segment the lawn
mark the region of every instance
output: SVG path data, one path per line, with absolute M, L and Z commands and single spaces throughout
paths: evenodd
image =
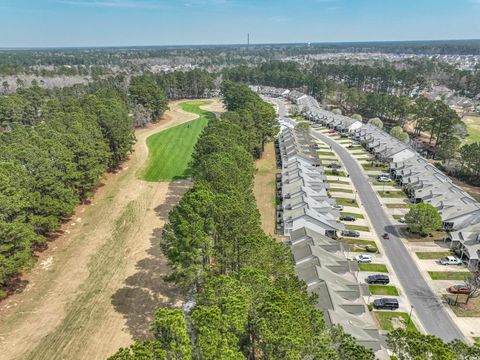
M 480 317 L 480 297 L 474 297 L 470 298 L 467 304 L 465 304 L 467 297 L 466 295 L 459 295 L 459 296 L 451 294 L 446 294 L 448 295 L 444 295 L 445 299 L 450 299 L 451 303 L 449 305 L 452 310 L 456 316 L 461 317 Z M 454 302 L 457 301 L 457 304 Z
M 367 251 L 367 247 L 369 247 L 377 249 L 376 253 L 379 253 L 377 245 L 375 242 L 376 241 L 358 239 L 352 238 L 343 238 L 342 241 L 349 244 L 349 251 L 354 252 L 365 252 Z
M 378 191 L 378 193 L 381 197 L 386 198 L 406 198 L 406 196 L 404 192 L 400 191 Z
M 352 216 L 358 219 L 364 219 L 364 215 L 355 213 L 347 212 L 341 212 L 341 215 L 344 216 Z
M 339 184 L 348 185 L 351 183 L 347 181 L 335 180 L 328 180 L 327 179 L 328 183 L 333 184 Z
M 409 321 L 409 314 L 405 312 L 387 311 L 373 311 L 382 329 L 388 331 L 392 331 L 399 327 L 406 329 L 407 331 L 418 332 L 418 331 L 412 320 Z
M 353 190 L 349 189 L 339 188 L 330 188 L 329 191 L 332 192 L 336 192 L 349 193 L 353 193 Z
M 369 227 L 365 226 L 349 224 L 346 224 L 345 227 L 348 230 L 364 231 L 366 232 L 370 231 Z
M 357 202 L 353 199 L 344 198 L 340 198 L 334 197 L 334 200 L 335 198 L 337 204 L 340 205 L 354 207 L 359 207 Z
M 387 285 L 369 285 L 369 289 L 371 294 L 374 295 L 382 295 L 393 296 L 397 296 L 400 294 L 395 286 Z
M 397 184 L 398 183 L 391 181 L 393 182 L 385 182 L 375 181 L 374 180 L 373 185 L 378 185 L 382 186 L 380 185 L 391 186 L 396 186 Z
M 480 140 L 480 116 L 467 116 L 463 118 L 464 123 L 466 124 L 468 133 L 468 137 L 466 138 L 466 142 L 468 143 L 479 142 Z
M 391 209 L 400 208 L 398 209 L 403 208 L 409 208 L 410 205 L 408 204 L 386 204 L 385 206 L 388 208 L 393 208 Z
M 393 214 L 395 215 L 392 215 L 393 218 L 397 220 L 399 220 L 403 217 L 405 216 L 403 215 Z
M 371 272 L 375 272 L 388 273 L 388 269 L 387 269 L 386 265 L 382 264 L 370 263 L 359 263 L 358 265 L 360 270 L 362 271 Z
M 434 260 L 439 259 L 443 257 L 450 256 L 451 254 L 451 252 L 416 252 L 416 254 L 419 259 L 426 260 Z
M 146 142 L 149 149 L 149 154 L 148 163 L 141 176 L 143 180 L 150 181 L 168 181 L 176 179 L 188 178 L 190 173 L 189 165 L 196 141 L 209 120 L 214 119 L 215 115 L 213 113 L 200 109 L 200 106 L 208 104 L 208 100 L 199 102 L 187 102 L 179 104 L 184 111 L 198 114 L 200 118 L 174 127 L 154 135 L 148 137 Z
M 429 271 L 428 273 L 430 276 L 432 280 L 465 280 L 466 276 L 470 275 L 471 273 L 470 272 L 462 271 L 457 272 L 449 271 Z
M 317 151 L 317 154 L 320 156 L 335 156 L 335 153 L 327 151 Z
M 389 170 L 389 168 L 387 165 L 377 166 L 373 166 L 369 163 L 367 164 L 362 164 L 363 169 L 367 171 L 382 171 L 384 172 Z
M 363 147 L 360 145 L 356 145 L 354 146 L 349 146 L 348 149 L 353 150 L 357 150 L 362 149 L 363 151 Z
M 344 171 L 332 170 L 325 170 L 324 173 L 327 176 L 347 177 L 345 172 Z
M 363 151 L 356 151 L 351 153 L 353 154 L 351 155 L 363 155 L 367 156 L 368 154 L 367 152 Z

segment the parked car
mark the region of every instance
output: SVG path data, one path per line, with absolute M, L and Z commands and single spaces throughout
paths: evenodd
M 344 207 L 342 205 L 334 204 L 336 205 L 331 205 L 332 209 L 339 210 L 339 211 L 343 211 Z
M 348 138 L 348 134 L 346 133 L 341 133 L 340 136 L 342 138 Z
M 341 165 L 337 163 L 331 163 L 327 165 L 327 168 L 338 169 L 342 168 L 341 167 Z
M 365 255 L 361 254 L 356 256 L 355 255 L 355 260 L 359 263 L 371 263 L 372 261 L 372 257 L 369 255 Z
M 348 215 L 342 215 L 341 217 L 340 215 L 340 220 L 345 221 L 356 221 L 356 218 L 354 216 Z
M 330 134 L 334 134 L 338 133 L 334 130 L 331 130 L 327 132 Z
M 406 222 L 405 217 L 402 216 L 398 221 L 401 223 L 405 223 Z
M 360 233 L 358 231 L 350 230 L 345 230 L 344 231 L 343 230 L 341 234 L 342 236 L 351 237 L 360 237 Z
M 378 177 L 377 175 L 377 180 L 381 182 L 392 182 L 393 180 L 387 175 L 379 175 Z
M 454 256 L 446 256 L 448 257 L 444 257 L 439 260 L 441 265 L 462 265 L 462 260 Z
M 448 292 L 454 294 L 470 294 L 471 290 L 468 286 L 464 285 L 454 285 L 447 288 L 447 290 Z
M 384 274 L 373 274 L 375 275 L 370 275 L 366 278 L 366 282 L 369 284 L 389 284 L 389 276 Z
M 376 309 L 382 309 L 395 310 L 399 308 L 399 303 L 397 299 L 393 298 L 381 298 L 379 299 L 375 299 L 373 302 L 373 307 Z
M 356 146 L 361 144 L 360 143 L 360 142 L 356 140 L 352 140 L 351 146 L 352 145 Z

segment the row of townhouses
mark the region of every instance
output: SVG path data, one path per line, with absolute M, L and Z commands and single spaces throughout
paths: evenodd
M 359 343 L 376 351 L 383 351 L 385 340 L 384 334 L 377 329 L 364 300 L 364 296 L 370 295 L 368 285 L 359 283 L 357 277 L 359 269 L 356 261 L 350 260 L 346 257 L 348 245 L 337 240 L 337 233 L 345 228 L 338 222 L 339 212 L 335 207 L 335 201 L 327 195 L 328 186 L 324 170 L 318 157 L 315 144 L 308 129 L 297 129 L 285 128 L 281 132 L 276 143 L 276 148 L 282 173 L 277 182 L 278 195 L 282 202 L 280 216 L 283 221 L 283 231 L 291 248 L 297 276 L 307 284 L 308 292 L 318 294 L 317 307 L 323 311 L 327 325 L 339 324 L 349 333 L 355 337 Z
M 401 142 L 384 131 L 370 124 L 365 124 L 357 120 L 321 109 L 315 99 L 300 92 L 277 89 L 279 96 L 285 97 L 302 108 L 302 115 L 311 121 L 336 130 L 352 134 L 354 139 L 360 141 L 366 149 L 380 160 L 389 164 L 391 176 L 400 184 L 413 203 L 421 202 L 430 204 L 438 210 L 442 218 L 444 227 L 447 232 L 445 240 L 450 243 L 450 247 L 456 251 L 457 255 L 467 262 L 469 268 L 474 271 L 479 270 L 480 242 L 480 203 L 459 187 L 446 175 L 420 155 L 409 145 Z M 259 88 L 258 91 L 263 92 L 263 88 Z

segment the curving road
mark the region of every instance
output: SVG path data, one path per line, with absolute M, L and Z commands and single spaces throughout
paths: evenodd
M 364 207 L 377 234 L 390 233 L 390 240 L 381 239 L 382 244 L 396 274 L 405 291 L 407 296 L 424 328 L 427 333 L 437 336 L 447 342 L 457 339 L 465 340 L 463 335 L 446 311 L 438 298 L 434 294 L 401 240 L 395 228 L 380 202 L 358 163 L 346 149 L 333 140 L 317 131 L 312 131 L 312 135 L 332 147 L 342 161 L 359 195 Z

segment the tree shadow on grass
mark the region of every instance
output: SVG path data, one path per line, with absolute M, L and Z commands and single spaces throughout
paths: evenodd
M 150 238 L 151 248 L 147 251 L 148 256 L 137 262 L 136 267 L 137 272 L 125 280 L 125 286 L 117 291 L 112 297 L 111 302 L 117 312 L 121 313 L 126 321 L 126 327 L 134 339 L 147 339 L 151 337 L 149 328 L 157 308 L 174 306 L 178 301 L 182 299 L 180 293 L 173 284 L 164 281 L 163 277 L 168 274 L 170 270 L 166 259 L 163 255 L 160 248 L 163 228 L 155 228 L 152 233 Z M 167 221 L 169 212 L 178 202 L 191 185 L 189 181 L 178 181 L 170 184 L 165 202 L 155 208 L 156 215 L 163 221 Z

